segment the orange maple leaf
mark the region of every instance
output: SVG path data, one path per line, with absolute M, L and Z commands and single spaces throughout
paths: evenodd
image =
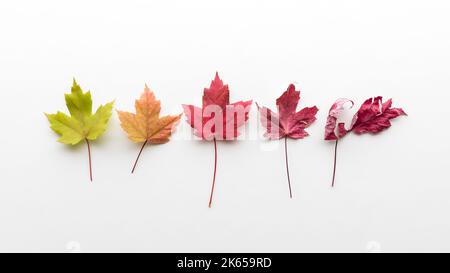
M 147 143 L 154 144 L 162 144 L 168 142 L 170 137 L 176 126 L 179 122 L 181 115 L 171 116 L 170 115 L 159 117 L 161 108 L 159 99 L 157 101 L 154 94 L 146 84 L 145 87 L 144 92 L 138 101 L 137 99 L 135 103 L 136 114 L 131 113 L 129 112 L 117 111 L 123 130 L 127 133 L 130 140 L 136 143 L 143 143 L 143 144 L 132 170 L 133 174 L 140 156 Z

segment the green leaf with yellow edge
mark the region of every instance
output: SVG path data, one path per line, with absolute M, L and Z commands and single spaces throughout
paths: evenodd
M 90 91 L 83 93 L 81 88 L 74 79 L 70 94 L 65 94 L 66 105 L 70 113 L 70 116 L 59 111 L 55 114 L 45 114 L 50 124 L 50 128 L 60 136 L 58 141 L 65 144 L 75 145 L 84 140 L 86 141 L 88 148 L 89 155 L 90 177 L 92 182 L 92 174 L 90 146 L 89 140 L 94 140 L 101 136 L 106 131 L 110 116 L 111 118 L 114 101 L 98 107 L 96 112 L 92 114 L 92 100 Z

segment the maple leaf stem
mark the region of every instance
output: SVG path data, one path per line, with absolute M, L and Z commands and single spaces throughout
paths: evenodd
M 334 187 L 335 182 L 336 166 L 337 158 L 337 154 L 338 140 L 336 140 L 335 145 L 334 160 L 333 176 L 332 181 L 332 187 Z
M 209 203 L 209 208 L 213 207 L 212 206 L 213 195 L 214 191 L 216 175 L 217 159 L 217 147 L 216 138 L 214 138 L 214 145 L 215 155 L 214 168 L 213 181 L 211 191 Z
M 89 164 L 90 178 L 91 183 L 93 180 L 92 169 L 92 165 L 91 150 L 90 143 L 88 139 L 86 137 L 86 141 L 88 149 Z
M 288 157 L 287 140 L 287 136 L 285 136 L 285 161 L 287 174 L 289 189 L 290 197 L 292 200 L 292 192 L 290 180 L 289 167 L 288 161 Z
M 146 140 L 143 144 L 137 157 L 132 169 L 132 172 L 131 173 L 133 174 L 135 170 L 140 157 L 142 153 L 144 148 L 148 142 L 148 140 Z

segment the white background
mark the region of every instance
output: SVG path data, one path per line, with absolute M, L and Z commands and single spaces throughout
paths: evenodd
M 450 251 L 449 107 L 450 73 L 450 3 L 446 1 L 199 1 L 1 1 L 0 6 L 0 145 L 0 251 L 91 252 L 107 251 L 146 252 L 284 252 Z M 116 109 L 134 111 L 133 104 L 147 82 L 162 102 L 163 113 L 180 113 L 182 103 L 201 105 L 202 89 L 210 84 L 216 70 L 229 85 L 232 101 L 251 99 L 273 108 L 276 99 L 292 81 L 303 91 L 300 107 L 318 105 L 318 121 L 308 130 L 311 136 L 303 140 L 289 141 L 291 175 L 295 199 L 289 200 L 284 163 L 283 142 L 269 142 L 252 137 L 233 143 L 219 143 L 219 158 L 214 208 L 207 208 L 213 168 L 213 144 L 188 139 L 191 131 L 183 120 L 173 140 L 166 145 L 146 147 L 135 175 L 129 173 L 140 146 L 128 141 L 120 126 L 115 112 L 105 135 L 93 145 L 94 184 L 89 182 L 86 145 L 71 148 L 56 142 L 57 136 L 50 130 L 43 112 L 66 111 L 63 94 L 69 91 L 74 76 L 85 90 L 93 90 L 94 107 L 116 98 Z M 339 146 L 336 188 L 330 188 L 334 144 L 323 141 L 325 119 L 330 105 L 339 97 L 349 97 L 359 105 L 367 98 L 377 95 L 394 98 L 394 106 L 403 107 L 409 116 L 396 119 L 390 129 L 376 136 L 347 135 Z M 257 116 L 253 110 L 248 131 L 256 132 Z

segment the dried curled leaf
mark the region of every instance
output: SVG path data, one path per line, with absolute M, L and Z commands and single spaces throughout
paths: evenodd
M 370 133 L 378 133 L 390 127 L 391 125 L 390 120 L 403 115 L 408 115 L 400 108 L 391 108 L 392 104 L 392 98 L 383 103 L 382 100 L 382 96 L 377 97 L 368 99 L 363 103 L 361 107 L 355 115 L 353 119 L 352 124 L 351 130 L 357 134 Z
M 341 114 L 345 110 L 344 106 L 349 102 L 351 102 L 350 108 L 355 104 L 347 99 L 339 99 L 334 103 L 330 109 L 325 128 L 325 140 L 331 140 L 335 141 L 335 151 L 332 184 L 332 188 L 335 182 L 337 155 L 337 148 L 339 139 L 343 137 L 349 132 L 353 131 L 357 134 L 369 133 L 376 134 L 390 127 L 391 125 L 390 120 L 402 115 L 407 115 L 401 108 L 391 108 L 392 104 L 392 99 L 390 99 L 386 102 L 382 104 L 382 97 L 378 95 L 378 97 L 367 99 L 353 117 L 350 129 L 346 129 L 344 123 L 338 123 L 337 121 Z
M 353 107 L 354 102 L 348 99 L 342 98 L 335 101 L 329 111 L 329 114 L 327 120 L 325 130 L 325 140 L 336 140 L 344 136 L 348 132 L 345 128 L 344 123 L 337 124 L 337 121 L 342 112 L 345 110 L 345 105 L 350 104 L 349 109 Z
M 353 118 L 350 128 L 346 130 L 344 123 L 337 123 L 338 118 L 345 109 L 344 106 L 350 102 L 351 104 L 350 109 L 353 105 L 353 101 L 346 99 L 339 99 L 334 103 L 330 109 L 325 128 L 325 140 L 337 140 L 352 131 L 358 134 L 369 133 L 376 134 L 392 126 L 390 120 L 406 114 L 401 108 L 392 108 L 392 98 L 383 103 L 381 95 L 377 97 L 367 99 L 361 106 Z

